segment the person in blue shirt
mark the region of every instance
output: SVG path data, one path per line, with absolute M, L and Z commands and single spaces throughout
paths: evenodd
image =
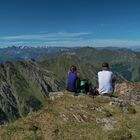
M 79 87 L 80 85 L 80 81 L 79 74 L 78 74 L 76 66 L 72 65 L 70 68 L 70 69 L 67 75 L 67 90 L 70 91 L 74 92 L 78 92 Z

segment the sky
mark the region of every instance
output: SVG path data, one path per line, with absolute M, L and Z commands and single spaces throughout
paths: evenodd
M 140 0 L 0 0 L 0 47 L 6 47 L 15 45 L 17 46 L 21 45 L 22 46 L 66 46 L 70 47 L 79 46 L 106 47 L 104 46 L 125 47 L 140 47 Z

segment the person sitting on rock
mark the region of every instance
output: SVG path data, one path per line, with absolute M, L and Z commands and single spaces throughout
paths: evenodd
M 107 63 L 103 63 L 102 66 L 102 71 L 98 72 L 98 79 L 99 89 L 98 87 L 99 94 L 104 95 L 112 96 L 112 95 L 114 91 L 115 83 L 116 79 L 115 81 L 115 76 L 114 76 L 112 71 L 109 70 L 109 64 Z
M 70 68 L 70 69 L 67 75 L 67 90 L 73 92 L 78 92 L 80 84 L 79 72 L 78 74 L 76 66 L 72 65 Z

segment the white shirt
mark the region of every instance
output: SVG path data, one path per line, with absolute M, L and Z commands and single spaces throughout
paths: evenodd
M 98 73 L 98 78 L 99 88 L 99 92 L 100 94 L 109 93 L 109 94 L 113 93 L 113 88 L 112 83 L 113 73 L 110 71 L 104 70 L 99 72 Z

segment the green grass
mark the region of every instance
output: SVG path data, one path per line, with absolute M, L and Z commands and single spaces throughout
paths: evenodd
M 26 106 L 28 107 L 29 105 L 25 105 L 27 104 L 28 101 L 28 103 L 32 102 L 32 99 L 36 100 L 36 102 L 40 103 L 43 107 L 45 104 L 45 100 L 43 94 L 42 94 L 40 89 L 32 82 L 31 81 L 28 77 L 23 74 L 20 73 L 20 71 L 18 71 L 18 68 L 10 69 L 10 73 L 12 73 L 11 75 L 11 79 L 12 85 L 14 89 L 16 92 L 16 97 L 18 97 L 17 102 L 20 114 L 22 116 L 26 115 L 27 113 L 25 109 Z M 32 107 L 30 107 L 30 111 L 32 111 Z
M 39 140 L 63 140 L 67 139 L 78 140 L 128 140 L 139 140 L 140 134 L 139 135 L 140 128 L 139 124 L 140 118 L 140 113 L 139 108 L 133 106 L 137 112 L 133 114 L 122 112 L 119 106 L 114 105 L 110 106 L 108 101 L 100 102 L 99 98 L 91 98 L 87 96 L 81 96 L 75 97 L 70 94 L 66 92 L 62 97 L 54 99 L 53 101 L 51 97 L 46 100 L 47 106 L 41 110 L 37 112 L 32 112 L 26 117 L 20 119 L 13 123 L 7 125 L 0 128 L 0 132 L 1 140 L 8 140 L 8 138 L 12 138 L 9 140 L 16 140 L 18 137 L 18 140 L 30 140 L 34 139 Z M 101 120 L 105 120 L 109 122 L 108 124 Z M 101 121 L 102 122 L 97 122 L 97 119 Z

